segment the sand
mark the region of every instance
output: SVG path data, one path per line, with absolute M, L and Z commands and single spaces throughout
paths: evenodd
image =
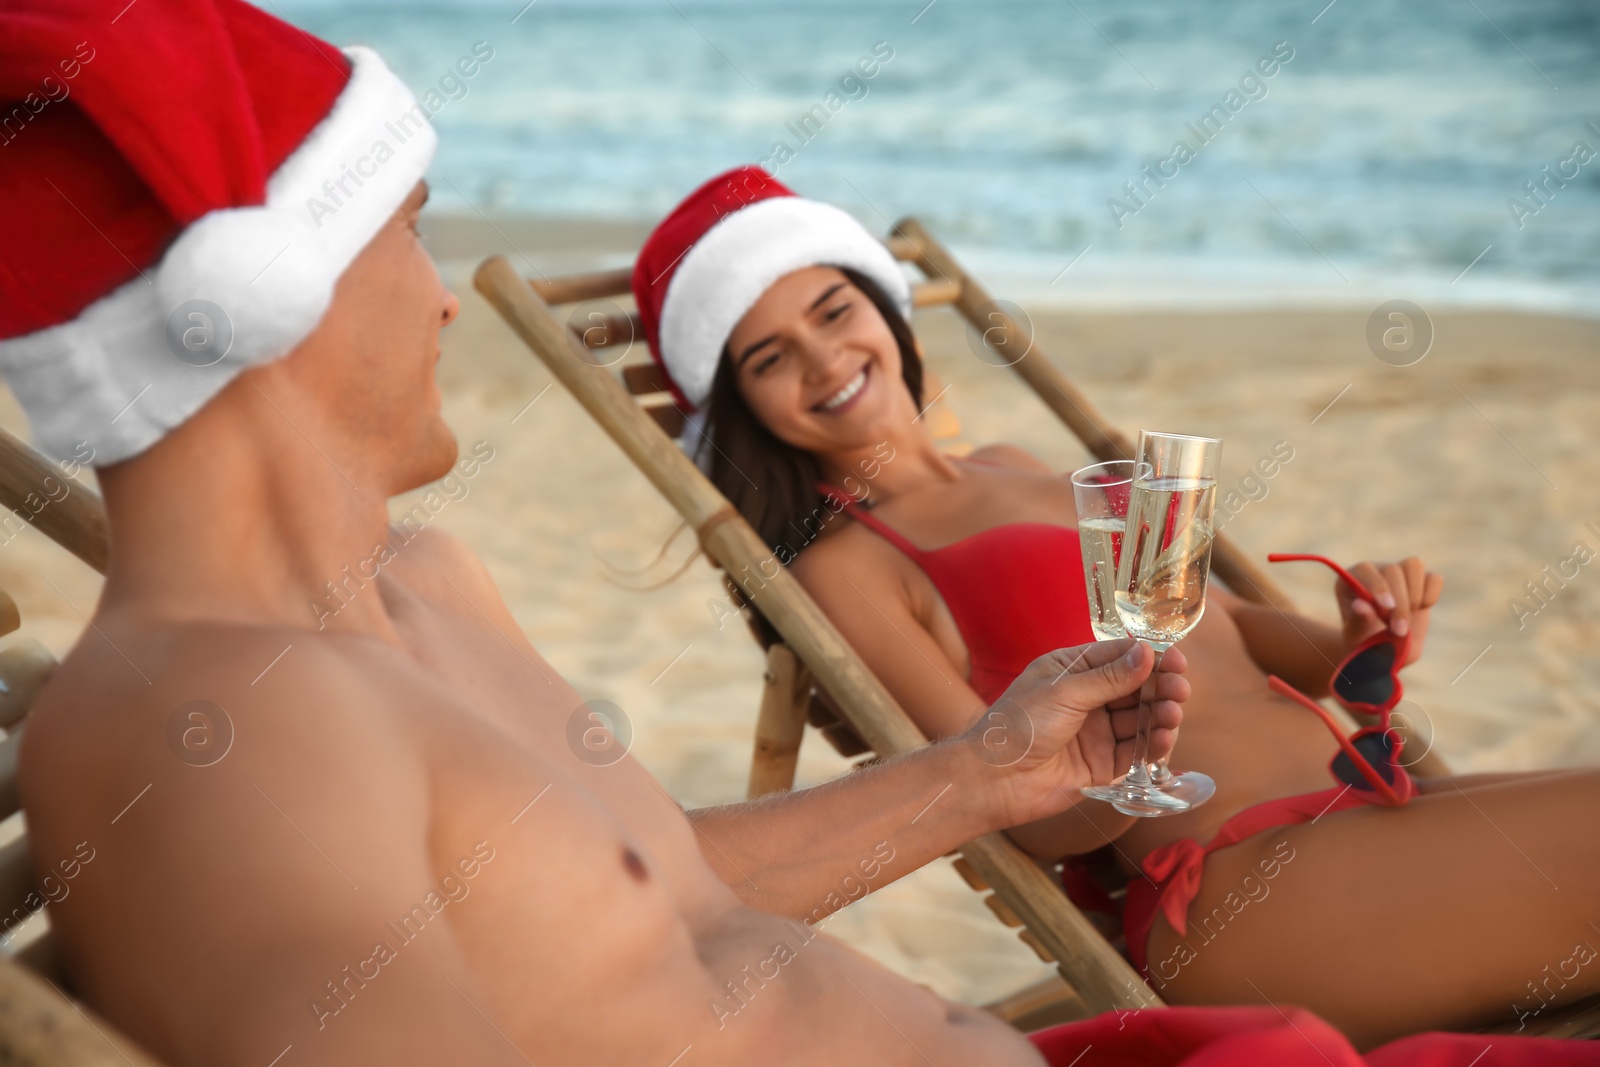
M 1436 728 L 1438 749 L 1459 770 L 1600 763 L 1600 560 L 1582 568 L 1540 606 L 1523 589 L 1571 556 L 1578 540 L 1600 553 L 1600 494 L 1591 475 L 1600 435 L 1600 321 L 1430 307 L 1437 338 L 1424 361 L 1402 369 L 1379 362 L 1364 341 L 1369 309 L 1205 313 L 1033 310 L 1038 343 L 1123 429 L 1162 428 L 1224 437 L 1224 491 L 1283 441 L 1294 455 L 1226 527 L 1257 559 L 1272 550 L 1320 551 L 1347 560 L 1419 554 L 1448 581 L 1423 661 L 1407 672 L 1408 713 Z M 496 456 L 436 521 L 480 552 L 527 636 L 586 696 L 618 703 L 635 729 L 633 751 L 685 805 L 735 801 L 743 792 L 763 660 L 741 623 L 717 619 L 718 577 L 702 560 L 660 588 L 693 546 L 685 536 L 653 564 L 677 517 L 469 286 L 471 266 L 485 253 L 506 252 L 523 271 L 554 272 L 625 264 L 645 229 L 635 224 L 430 218 L 429 243 L 462 300 L 462 317 L 444 338 L 445 415 L 465 447 L 486 439 Z M 827 927 L 899 972 L 968 1003 L 999 997 L 1049 972 L 941 861 L 840 912 Z M 966 443 L 1016 442 L 1068 472 L 1087 455 L 1013 373 L 975 358 L 964 325 L 948 310 L 918 314 L 915 324 Z M 92 610 L 99 577 L 31 529 L 0 546 L 0 585 L 19 600 L 28 634 L 63 654 Z M 1318 567 L 1298 566 L 1275 575 L 1310 612 L 1332 617 L 1329 580 Z M 848 767 L 813 734 L 802 749 L 801 782 L 826 781 Z M 0 424 L 19 432 L 26 424 L 9 395 L 0 399 Z M 1507 601 L 1525 598 L 1521 629 Z

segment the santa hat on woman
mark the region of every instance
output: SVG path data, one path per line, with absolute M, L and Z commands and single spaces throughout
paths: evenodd
M 654 230 L 641 249 L 632 274 L 632 286 L 646 339 L 676 398 L 690 409 L 699 408 L 708 397 L 720 357 L 735 326 L 775 281 L 796 270 L 819 265 L 849 268 L 870 278 L 909 316 L 912 298 L 907 277 L 885 245 L 842 209 L 797 196 L 759 167 L 745 166 L 718 175 L 694 191 Z
M 423 108 L 374 52 L 361 47 L 342 51 L 238 0 L 8 0 L 0 10 L 0 202 L 6 205 L 5 239 L 0 242 L 0 368 L 23 404 L 40 447 L 61 456 L 89 448 L 102 465 L 140 453 L 189 417 L 244 368 L 285 355 L 312 332 L 328 308 L 337 279 L 412 191 L 429 164 L 437 139 Z

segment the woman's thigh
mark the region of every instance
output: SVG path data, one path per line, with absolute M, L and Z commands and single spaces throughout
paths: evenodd
M 1439 788 L 1398 809 L 1364 807 L 1337 812 L 1310 823 L 1269 831 L 1207 857 L 1201 890 L 1191 905 L 1185 938 L 1158 917 L 1148 946 L 1152 981 L 1162 995 L 1177 1003 L 1284 1003 L 1308 1006 L 1365 1046 L 1417 1030 L 1509 1021 L 1548 1002 L 1553 1007 L 1600 990 L 1600 772 L 1588 770 Z

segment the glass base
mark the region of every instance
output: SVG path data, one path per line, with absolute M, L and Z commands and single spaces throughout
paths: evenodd
M 1213 796 L 1216 788 L 1214 780 L 1201 772 L 1189 771 L 1170 775 L 1159 786 L 1154 784 L 1141 785 L 1123 781 L 1112 785 L 1083 787 L 1080 792 L 1085 796 L 1110 803 L 1121 813 L 1141 817 L 1160 817 L 1189 811 L 1203 804 Z

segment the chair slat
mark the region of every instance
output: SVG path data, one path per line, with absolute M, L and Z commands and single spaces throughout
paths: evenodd
M 18 784 L 18 754 L 23 734 L 23 727 L 18 727 L 0 741 L 0 819 L 8 818 L 20 809 L 20 796 Z
M 41 1067 L 159 1067 L 159 1063 L 114 1027 L 96 1015 L 93 1010 L 65 999 L 60 988 L 53 989 L 37 975 L 9 960 L 0 960 L 0 1046 L 5 1063 Z
M 647 363 L 630 364 L 622 369 L 623 383 L 632 395 L 639 396 L 668 392 L 666 377 L 659 365 L 652 361 Z
M 9 958 L 65 990 L 70 986 L 59 948 L 59 943 L 53 931 L 46 929 L 40 934 L 31 938 Z
M 0 728 L 9 729 L 26 715 L 31 708 L 40 690 L 58 665 L 54 656 L 39 642 L 30 638 L 16 641 L 0 652 Z
M 659 404 L 651 405 L 644 408 L 645 413 L 670 437 L 676 439 L 683 431 L 686 421 L 683 412 L 670 403 L 664 402 Z
M 4 591 L 0 589 L 0 636 L 16 631 L 21 626 L 20 612 L 13 598 Z
M 0 508 L 9 509 L 99 572 L 104 573 L 108 559 L 109 533 L 103 501 L 92 489 L 64 476 L 63 470 L 8 431 L 0 430 Z M 48 506 L 38 507 L 37 500 L 49 500 Z
M 914 309 L 954 303 L 961 298 L 962 286 L 959 281 L 941 279 L 912 285 L 912 301 Z
M 552 306 L 605 298 L 625 294 L 631 291 L 632 266 L 610 270 L 573 275 L 549 279 L 533 279 L 528 282 L 544 301 Z M 897 260 L 914 261 L 918 254 L 916 247 L 906 238 L 895 236 L 886 241 L 886 245 Z
M 607 298 L 631 292 L 631 266 L 606 271 L 578 274 L 551 279 L 539 279 L 529 280 L 529 285 L 547 304 L 556 305 Z
M 583 321 L 569 322 L 570 327 L 586 347 L 592 350 L 609 347 L 619 344 L 629 344 L 644 337 L 637 315 L 607 316 L 595 311 Z
M 572 323 L 571 327 L 585 346 L 591 350 L 632 343 L 643 338 L 642 328 L 636 314 L 603 316 L 598 313 L 588 322 Z M 912 304 L 915 309 L 955 303 L 962 295 L 962 285 L 959 281 L 943 279 L 913 284 L 912 289 Z
M 13 930 L 29 917 L 34 909 L 29 907 L 27 898 L 36 893 L 29 838 L 23 835 L 0 848 L 0 930 L 7 932 Z
M 1517 1021 L 1508 1021 L 1477 1032 L 1491 1034 L 1499 1034 L 1579 1040 L 1592 1040 L 1600 1038 L 1600 995 L 1588 997 L 1562 1007 Z
M 1002 900 L 991 894 L 982 898 L 984 903 L 1004 925 L 1015 928 L 1022 926 L 1022 921 L 1012 909 Z

